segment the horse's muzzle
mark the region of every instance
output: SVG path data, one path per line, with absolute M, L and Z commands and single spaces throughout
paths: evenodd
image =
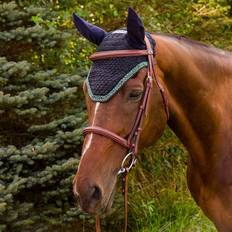
M 86 180 L 80 183 L 79 183 L 76 181 L 74 181 L 73 186 L 73 190 L 74 194 L 77 198 L 80 204 L 81 209 L 86 213 L 95 214 L 99 212 L 101 208 L 102 196 L 102 191 L 100 187 L 96 184 L 91 184 Z

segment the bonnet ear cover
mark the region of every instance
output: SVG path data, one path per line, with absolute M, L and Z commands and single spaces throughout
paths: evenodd
M 145 31 L 142 20 L 140 18 L 135 11 L 131 8 L 128 9 L 127 26 L 127 39 L 130 45 L 135 48 L 139 49 L 143 49 L 145 45 L 144 39 L 145 35 Z
M 89 97 L 95 102 L 106 102 L 118 92 L 127 81 L 135 76 L 143 68 L 148 66 L 147 56 L 131 56 L 127 57 L 114 57 L 106 59 L 93 60 L 91 68 L 87 77 L 86 83 Z M 145 30 L 142 21 L 135 12 L 135 11 L 130 8 L 128 10 L 127 29 L 120 29 L 108 33 L 100 28 L 88 23 L 76 15 L 73 15 L 74 22 L 79 32 L 89 40 L 98 45 L 97 52 L 122 50 L 147 49 L 144 41 L 145 35 Z M 151 42 L 153 49 L 155 44 L 149 33 L 146 31 L 146 35 Z
M 93 43 L 97 45 L 99 45 L 105 37 L 107 33 L 102 29 L 90 23 L 89 23 L 80 17 L 73 13 L 73 21 L 77 29 L 80 33 L 83 36 L 88 40 Z

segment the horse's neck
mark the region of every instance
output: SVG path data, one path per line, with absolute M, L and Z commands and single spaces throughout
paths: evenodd
M 163 36 L 155 36 L 157 44 L 157 61 L 158 67 L 163 83 L 166 88 L 169 101 L 170 115 L 169 125 L 187 148 L 193 158 L 201 158 L 203 164 L 207 162 L 207 158 L 210 154 L 217 156 L 224 152 L 231 152 L 232 148 L 231 140 L 232 132 L 232 105 L 230 99 L 232 95 L 232 56 L 220 55 L 216 50 L 207 52 L 207 48 L 204 48 L 199 45 L 193 45 L 189 42 L 179 40 L 174 38 Z M 217 59 L 221 59 L 221 62 L 217 62 Z

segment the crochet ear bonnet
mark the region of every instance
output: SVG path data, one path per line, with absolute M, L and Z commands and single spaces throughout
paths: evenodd
M 112 58 L 97 60 L 93 61 L 93 63 L 87 78 L 87 83 L 88 93 L 92 100 L 102 102 L 108 101 L 113 95 L 119 91 L 121 87 L 141 69 L 147 66 L 148 62 L 146 56 L 135 56 L 133 57 L 120 57 Z M 130 45 L 127 39 L 127 30 L 117 30 L 110 33 L 109 32 L 98 47 L 97 51 L 124 50 L 136 49 Z M 149 39 L 154 47 L 154 40 L 152 40 L 150 34 L 146 33 Z M 145 50 L 145 46 L 140 48 Z
M 94 60 L 87 78 L 87 86 L 89 95 L 93 101 L 103 102 L 107 101 L 115 94 L 119 91 L 121 87 L 141 69 L 148 65 L 147 56 L 131 56 L 127 57 L 119 57 L 96 60 Z M 107 32 L 100 28 L 86 21 L 74 13 L 73 18 L 74 23 L 78 31 L 87 39 L 98 46 L 97 49 L 98 52 L 116 50 L 130 50 L 139 49 L 143 50 L 147 48 L 144 41 L 145 33 L 150 42 L 154 51 L 155 42 L 149 33 L 145 31 L 142 21 L 136 13 L 135 11 L 130 8 L 128 9 L 127 28 L 111 32 Z

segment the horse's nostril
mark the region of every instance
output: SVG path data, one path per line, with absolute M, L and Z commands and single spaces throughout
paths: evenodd
M 92 198 L 98 201 L 102 198 L 102 194 L 101 190 L 98 186 L 94 186 L 93 189 Z

